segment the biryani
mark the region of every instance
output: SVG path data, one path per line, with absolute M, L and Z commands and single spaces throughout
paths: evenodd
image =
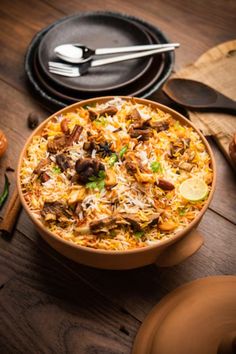
M 57 115 L 46 124 L 40 134 L 34 136 L 27 148 L 26 154 L 21 167 L 20 176 L 23 195 L 32 213 L 48 230 L 62 238 L 75 244 L 96 249 L 113 250 L 124 250 L 143 247 L 160 242 L 164 239 L 172 237 L 175 233 L 183 229 L 196 218 L 206 202 L 211 188 L 213 176 L 210 157 L 199 135 L 192 127 L 182 124 L 168 113 L 147 104 L 141 104 L 132 99 L 127 100 L 117 97 L 106 102 L 76 108 L 74 112 Z M 197 181 L 204 190 L 197 188 L 198 197 L 194 197 L 195 190 L 191 182 Z

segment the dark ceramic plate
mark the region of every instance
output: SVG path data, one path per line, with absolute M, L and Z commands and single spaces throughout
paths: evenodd
M 154 56 L 152 63 L 149 69 L 144 76 L 133 82 L 121 88 L 116 89 L 112 90 L 105 90 L 101 93 L 104 95 L 120 95 L 137 96 L 146 90 L 154 84 L 158 79 L 161 75 L 163 71 L 165 63 L 165 59 L 164 54 Z M 34 59 L 34 66 L 35 74 L 38 80 L 47 91 L 56 96 L 64 101 L 71 103 L 77 102 L 79 100 L 88 98 L 95 97 L 98 95 L 91 92 L 88 93 L 84 92 L 68 90 L 57 85 L 52 85 L 48 80 L 46 76 L 42 71 L 39 66 L 37 52 L 35 52 Z M 153 43 L 159 43 L 160 41 L 154 34 L 149 31 L 143 26 L 143 30 L 147 31 Z
M 100 92 L 104 90 L 111 90 L 119 88 L 136 80 L 144 74 L 150 66 L 152 61 L 152 57 L 132 60 L 89 69 L 89 73 L 83 76 L 74 78 L 55 75 L 50 73 L 48 69 L 48 62 L 58 60 L 54 52 L 54 48 L 61 44 L 72 43 L 82 43 L 91 48 L 129 46 L 145 44 L 150 44 L 151 40 L 147 33 L 137 24 L 127 18 L 121 17 L 108 13 L 96 13 L 86 14 L 81 14 L 65 19 L 56 25 L 46 33 L 39 45 L 38 53 L 39 65 L 46 76 L 54 83 L 68 89 L 83 92 Z
M 29 46 L 25 59 L 25 70 L 29 83 L 38 97 L 40 96 L 45 103 L 53 110 L 62 108 L 69 104 L 92 96 L 90 92 L 86 95 L 83 91 L 83 94 L 79 92 L 77 97 L 71 97 L 64 89 L 63 93 L 59 92 L 57 87 L 52 88 L 49 84 L 47 80 L 44 79 L 44 84 L 36 75 L 33 64 L 34 62 L 34 56 L 40 42 L 46 33 L 58 23 L 59 23 L 65 19 L 62 19 L 44 29 L 36 34 Z M 142 81 L 142 77 L 138 81 L 143 82 L 138 89 L 136 83 L 133 83 L 128 93 L 124 92 L 124 90 L 120 90 L 120 94 L 143 97 L 143 98 L 148 97 L 161 87 L 164 82 L 166 81 L 170 74 L 174 64 L 174 53 L 164 53 L 162 62 L 163 66 L 161 71 L 156 75 L 159 70 L 158 62 L 154 60 L 161 60 L 156 56 L 154 59 L 150 68 L 147 73 L 149 76 L 149 82 Z M 129 16 L 117 13 L 111 13 L 115 16 L 120 17 L 126 17 L 144 28 L 151 36 L 153 42 L 167 43 L 168 41 L 164 34 L 156 27 L 144 21 L 131 16 Z M 112 95 L 118 95 L 115 90 L 107 92 L 104 90 L 101 95 L 111 94 Z M 145 79 L 147 75 L 143 75 Z

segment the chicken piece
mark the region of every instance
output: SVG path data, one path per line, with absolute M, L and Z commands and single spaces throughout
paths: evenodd
M 126 161 L 125 164 L 126 169 L 127 171 L 130 175 L 134 175 L 137 171 L 137 165 L 135 163 L 130 161 Z
M 47 145 L 47 149 L 50 153 L 55 154 L 59 151 L 66 147 L 67 145 L 67 139 L 65 135 L 56 135 L 53 140 L 49 140 Z
M 118 110 L 115 106 L 111 105 L 107 107 L 99 111 L 99 110 L 97 111 L 94 109 L 89 108 L 88 111 L 90 120 L 92 121 L 97 119 L 100 116 L 106 116 L 104 115 L 112 116 L 116 114 Z
M 59 135 L 55 136 L 53 140 L 49 140 L 47 146 L 48 151 L 53 154 L 55 154 L 59 151 L 67 147 L 67 146 L 71 146 L 74 143 L 78 142 L 80 135 L 83 129 L 84 128 L 78 125 L 75 125 L 71 134 L 67 135 L 66 134 L 62 135 Z
M 56 162 L 62 171 L 64 171 L 71 167 L 70 159 L 64 154 L 62 153 L 63 154 L 56 155 Z
M 134 175 L 137 181 L 141 183 L 150 183 L 154 184 L 156 180 L 154 175 L 153 174 L 143 173 L 142 173 L 138 170 Z
M 110 188 L 116 185 L 117 183 L 116 177 L 116 173 L 111 169 L 107 169 L 106 171 L 105 186 L 109 188 Z
M 179 163 L 178 167 L 183 170 L 188 171 L 186 172 L 190 172 L 194 166 L 194 165 L 188 162 L 183 162 Z
M 112 230 L 118 227 L 122 222 L 122 218 L 119 216 L 110 216 L 105 218 L 104 218 L 90 222 L 89 226 L 92 233 L 94 234 L 103 232 L 107 233 Z
M 62 221 L 67 221 L 70 216 L 70 214 L 66 206 L 63 204 L 59 202 L 55 201 L 56 202 L 45 202 L 42 211 L 41 209 L 41 214 L 45 221 L 51 221 L 55 220 Z
M 163 130 L 168 130 L 169 128 L 169 121 L 167 120 L 158 121 L 154 121 L 153 123 L 152 119 L 149 123 L 151 127 L 152 128 L 156 130 L 158 132 L 165 131 Z
M 137 138 L 142 141 L 147 141 L 152 135 L 153 134 L 151 129 L 150 128 L 146 129 L 135 129 L 132 127 L 129 132 L 131 138 Z
M 71 205 L 75 204 L 77 202 L 82 202 L 85 196 L 86 192 L 84 187 L 75 186 L 70 192 L 68 199 L 68 204 Z
M 142 231 L 142 228 L 140 224 L 140 220 L 133 214 L 122 214 L 122 216 L 130 225 L 134 231 Z

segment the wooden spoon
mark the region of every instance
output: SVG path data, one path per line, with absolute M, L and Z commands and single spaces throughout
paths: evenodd
M 175 79 L 171 79 L 164 85 L 163 90 L 168 97 L 177 103 L 186 107 L 193 110 L 204 111 L 219 111 L 228 113 L 236 115 L 236 102 L 207 85 L 201 82 L 193 80 L 183 79 L 177 78 Z

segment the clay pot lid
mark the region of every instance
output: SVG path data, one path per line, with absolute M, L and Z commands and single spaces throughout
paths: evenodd
M 132 354 L 220 354 L 232 354 L 236 353 L 236 276 L 214 276 L 197 280 L 189 283 L 177 289 L 169 294 L 158 303 L 144 321 L 138 333 L 134 343 Z

